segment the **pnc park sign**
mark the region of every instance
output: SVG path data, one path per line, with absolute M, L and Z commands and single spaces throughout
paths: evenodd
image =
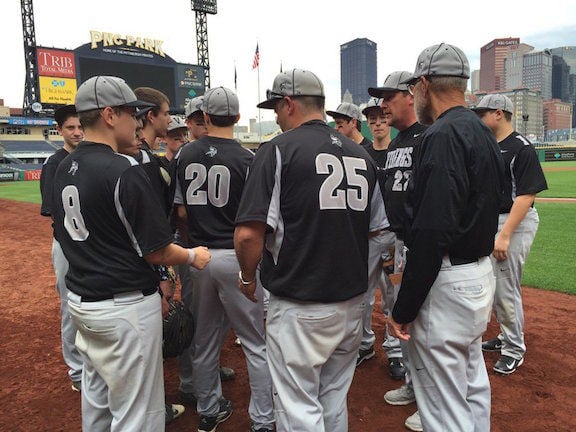
M 100 47 L 133 47 L 142 49 L 156 54 L 165 57 L 165 54 L 162 49 L 163 41 L 156 39 L 145 38 L 129 35 L 123 36 L 119 34 L 90 30 L 91 49 L 97 49 Z

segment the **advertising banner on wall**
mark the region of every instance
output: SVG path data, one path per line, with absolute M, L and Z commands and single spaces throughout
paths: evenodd
M 55 77 L 72 78 L 76 78 L 74 53 L 70 51 L 58 50 L 53 49 L 37 48 L 38 75 L 41 76 Z
M 77 87 L 76 79 L 67 78 L 47 77 L 39 76 L 40 96 L 40 103 L 57 104 L 74 104 Z

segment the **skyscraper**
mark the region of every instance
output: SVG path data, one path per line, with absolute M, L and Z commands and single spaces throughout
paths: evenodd
M 552 56 L 549 50 L 544 50 L 542 51 L 534 51 L 527 53 L 523 56 L 523 71 L 522 82 L 524 87 L 534 90 L 540 91 L 544 101 L 552 98 Z
M 377 87 L 377 44 L 366 38 L 358 38 L 349 42 L 342 44 L 340 48 L 341 58 L 341 101 L 347 93 L 351 94 L 353 103 L 359 105 L 368 101 L 370 97 L 367 91 L 368 87 Z
M 501 39 L 495 39 L 481 48 L 480 63 L 480 92 L 488 92 L 505 90 L 505 77 L 504 62 L 508 54 L 509 47 L 520 43 L 520 38 L 505 38 Z

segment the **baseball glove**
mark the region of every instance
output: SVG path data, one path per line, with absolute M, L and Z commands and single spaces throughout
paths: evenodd
M 194 333 L 194 327 L 193 316 L 185 307 L 182 302 L 173 299 L 169 303 L 169 313 L 163 321 L 163 358 L 169 358 L 176 357 L 183 353 L 183 351 L 191 345 Z

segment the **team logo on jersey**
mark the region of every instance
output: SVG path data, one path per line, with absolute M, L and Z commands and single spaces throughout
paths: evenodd
M 339 147 L 342 147 L 342 143 L 340 139 L 336 136 L 334 135 L 330 135 L 331 142 L 334 146 L 335 145 Z
M 210 157 L 214 157 L 217 153 L 217 149 L 215 147 L 211 146 L 210 146 L 208 151 L 205 154 Z
M 79 167 L 77 161 L 72 161 L 71 167 L 70 168 L 68 172 L 68 174 L 70 174 L 75 175 Z

